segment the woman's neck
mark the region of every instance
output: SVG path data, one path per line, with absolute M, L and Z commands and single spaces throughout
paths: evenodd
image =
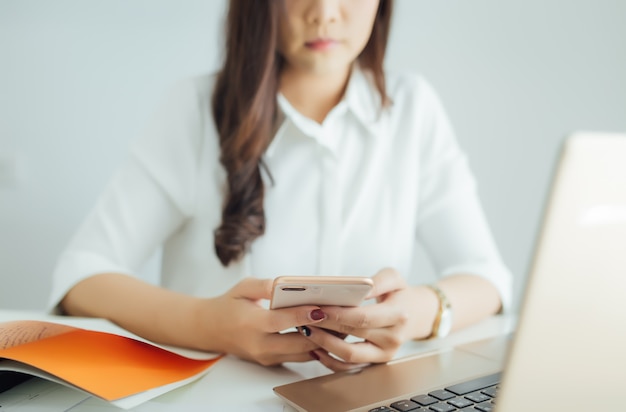
M 307 73 L 291 69 L 285 69 L 281 75 L 280 91 L 295 109 L 303 115 L 321 124 L 328 114 L 341 100 L 345 91 L 351 70 L 349 68 L 345 72 L 339 73 L 333 73 L 324 75 Z

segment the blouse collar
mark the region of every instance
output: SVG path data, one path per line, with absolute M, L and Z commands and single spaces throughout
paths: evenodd
M 344 96 L 337 106 L 333 110 L 344 110 L 343 105 L 349 111 L 367 132 L 374 137 L 379 135 L 379 126 L 382 116 L 382 101 L 379 93 L 374 84 L 372 75 L 360 68 L 358 64 L 354 64 Z M 312 120 L 307 118 L 298 112 L 280 92 L 277 96 L 277 100 L 281 113 L 282 120 L 278 129 L 266 152 L 266 156 L 271 156 L 282 139 L 288 124 L 292 123 L 307 135 L 314 135 L 313 130 L 320 126 Z

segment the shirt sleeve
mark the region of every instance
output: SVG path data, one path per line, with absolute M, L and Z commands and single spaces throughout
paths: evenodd
M 135 275 L 148 258 L 159 248 L 167 237 L 180 226 L 191 213 L 194 204 L 195 186 L 202 132 L 201 104 L 197 89 L 189 79 L 175 86 L 157 110 L 142 136 L 131 147 L 130 154 L 122 167 L 117 171 L 60 257 L 55 268 L 48 307 L 51 312 L 58 312 L 58 303 L 76 283 L 92 275 L 111 272 Z
M 437 95 L 426 83 L 422 82 L 424 104 L 428 109 L 425 138 L 420 155 L 420 198 L 418 216 L 418 238 L 431 260 L 436 273 L 441 276 L 463 273 L 478 275 L 490 281 L 500 293 L 503 311 L 510 310 L 512 301 L 512 275 L 503 262 L 494 241 L 477 193 L 476 183 L 471 171 L 466 157 L 459 147 L 450 123 Z

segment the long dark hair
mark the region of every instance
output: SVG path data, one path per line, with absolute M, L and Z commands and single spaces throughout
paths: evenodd
M 261 175 L 262 156 L 273 138 L 279 116 L 277 101 L 279 78 L 284 61 L 277 51 L 279 22 L 282 2 L 275 0 L 231 0 L 226 23 L 225 61 L 218 75 L 212 100 L 212 110 L 220 141 L 221 154 L 220 160 L 227 173 L 227 197 L 223 207 L 221 224 L 214 232 L 216 253 L 224 267 L 242 257 L 251 243 L 265 232 L 265 218 L 263 202 L 264 187 Z M 370 38 L 358 58 L 361 67 L 371 72 L 376 87 L 384 104 L 388 103 L 385 85 L 383 66 L 391 19 L 392 0 L 381 0 Z

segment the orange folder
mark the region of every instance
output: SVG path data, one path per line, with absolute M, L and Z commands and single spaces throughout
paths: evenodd
M 0 358 L 12 359 L 45 371 L 77 387 L 109 401 L 116 400 L 151 389 L 190 378 L 203 372 L 219 360 L 221 356 L 206 360 L 190 359 L 156 346 L 130 338 L 109 333 L 67 327 L 68 331 L 26 343 L 19 343 L 15 346 L 0 350 Z

